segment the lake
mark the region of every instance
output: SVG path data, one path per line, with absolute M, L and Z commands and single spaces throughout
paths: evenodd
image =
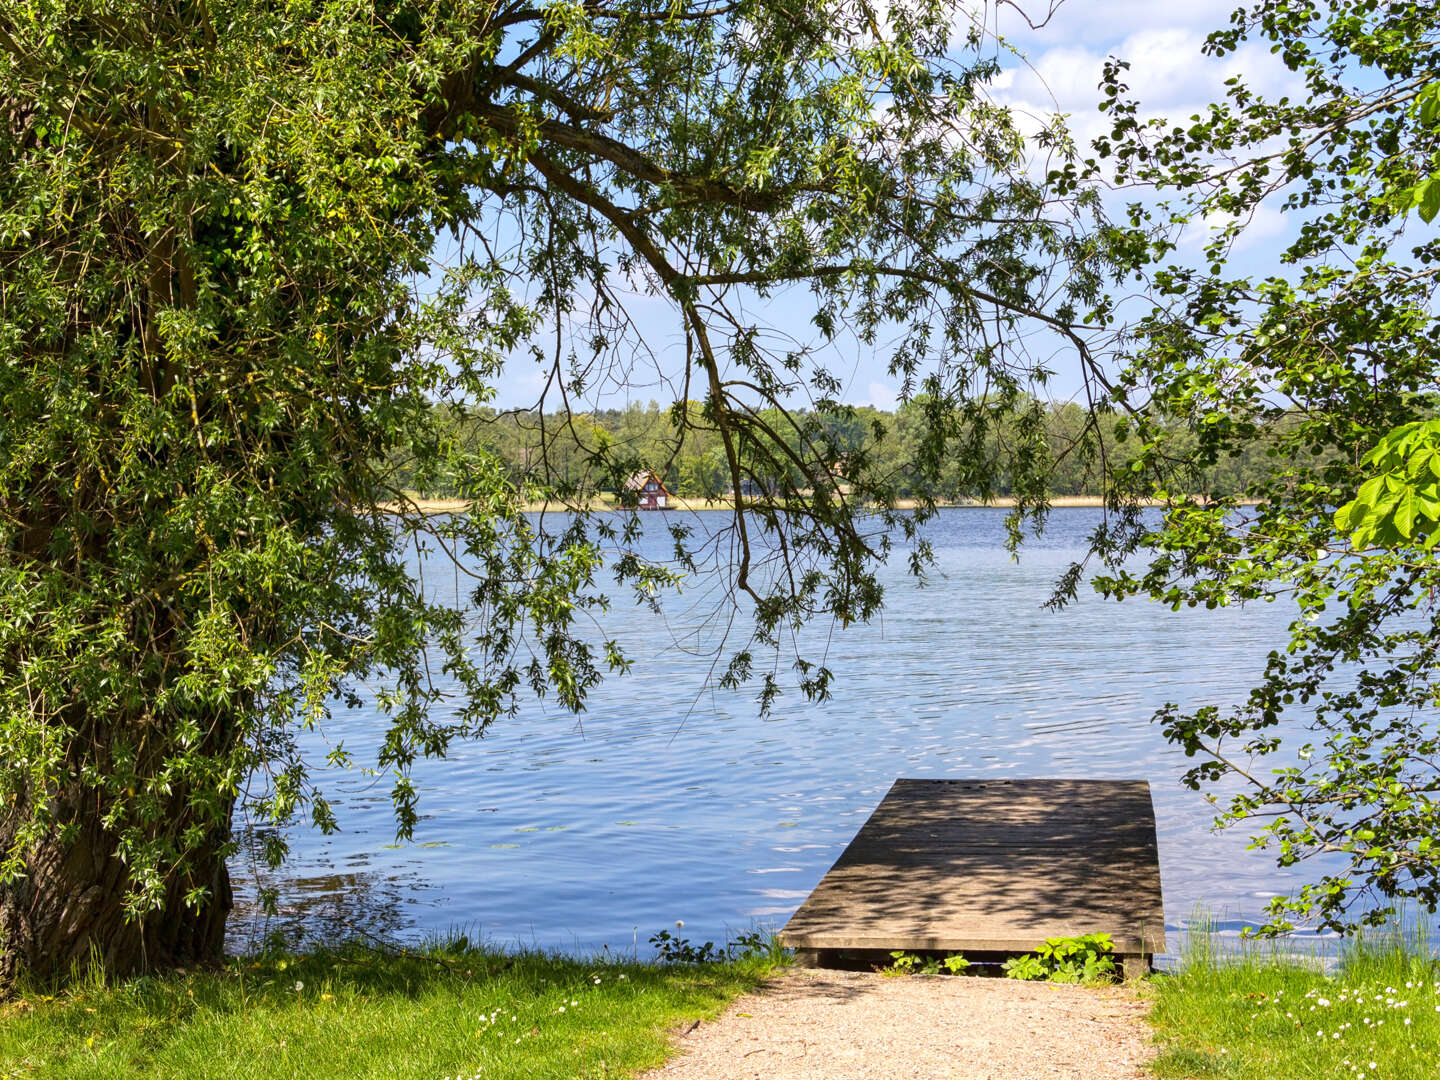
M 1177 782 L 1188 760 L 1165 741 L 1150 716 L 1163 703 L 1228 703 L 1244 697 L 1270 649 L 1284 642 L 1288 608 L 1282 603 L 1177 612 L 1141 601 L 1105 602 L 1084 588 L 1078 603 L 1058 612 L 1042 607 L 1056 578 L 1081 552 L 1102 511 L 1057 508 L 1044 535 L 1025 545 L 1017 564 L 1005 550 L 1002 509 L 943 510 L 927 531 L 938 562 L 928 587 L 918 588 L 892 557 L 883 618 L 829 635 L 827 662 L 837 675 L 832 701 L 813 706 L 791 692 L 761 719 L 750 689 L 730 693 L 704 689 L 712 661 L 689 635 L 714 603 L 714 582 L 705 580 L 665 603 L 663 616 L 618 601 L 605 626 L 636 660 L 631 674 L 606 681 L 581 717 L 530 703 L 479 741 L 455 746 L 448 760 L 420 762 L 414 772 L 423 817 L 412 842 L 396 844 L 387 782 L 341 771 L 324 778 L 344 830 L 327 838 L 304 828 L 292 833 L 292 858 L 278 875 L 262 875 L 245 853 L 233 862 L 239 908 L 231 922 L 236 948 L 275 928 L 323 936 L 359 932 L 398 941 L 458 931 L 500 946 L 648 951 L 647 938 L 665 927 L 697 942 L 784 924 L 897 778 L 1004 776 L 1149 779 L 1155 800 L 1167 921 L 1171 935 L 1205 904 L 1229 933 L 1259 914 L 1266 898 L 1303 880 L 1247 846 L 1243 833 L 1213 834 L 1206 800 Z M 382 722 L 373 708 L 337 713 L 324 735 L 356 752 L 374 744 Z M 282 887 L 282 917 L 267 924 L 253 905 L 257 878 Z M 642 546 L 660 556 L 671 546 L 659 514 L 648 516 Z

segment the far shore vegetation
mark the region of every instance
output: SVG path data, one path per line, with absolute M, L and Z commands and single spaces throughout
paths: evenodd
M 897 493 L 896 509 L 910 509 L 926 499 L 949 505 L 1014 505 L 1014 484 L 1006 463 L 1016 461 L 1018 443 L 1045 455 L 1045 485 L 1054 506 L 1102 506 L 1106 475 L 1125 468 L 1141 447 L 1117 434 L 1114 422 L 1104 422 L 1076 403 L 1025 400 L 1007 413 L 978 420 L 955 415 L 956 439 L 968 440 L 992 467 L 984 471 L 986 486 L 979 486 L 959 455 L 943 466 L 938 477 L 925 478 L 920 465 L 926 425 L 934 422 L 933 403 L 920 397 L 889 411 L 867 406 L 837 406 L 770 417 L 776 430 L 806 430 L 808 438 L 828 445 L 845 467 L 885 481 L 884 487 Z M 665 408 L 653 401 L 579 414 L 546 413 L 538 410 L 437 409 L 437 424 L 464 450 L 492 458 L 519 490 L 557 493 L 550 505 L 580 505 L 599 510 L 618 504 L 625 480 L 640 470 L 652 470 L 665 486 L 674 509 L 729 508 L 734 487 L 722 440 L 698 401 Z M 1222 457 L 1199 476 L 1194 492 L 1239 497 L 1273 465 L 1270 459 L 1287 422 L 1282 416 L 1269 437 L 1259 436 L 1240 452 Z M 396 460 L 394 474 L 420 509 L 430 512 L 457 511 L 466 505 L 473 479 L 460 473 L 421 475 L 404 460 Z M 744 496 L 759 498 L 781 480 L 754 463 L 746 463 Z M 1043 429 L 1043 452 L 1023 430 Z M 784 479 L 804 489 L 809 481 L 798 474 Z M 535 498 L 526 507 L 537 511 L 548 504 Z M 1177 429 L 1172 438 L 1187 438 Z

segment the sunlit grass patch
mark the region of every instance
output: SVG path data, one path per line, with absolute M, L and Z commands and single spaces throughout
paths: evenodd
M 1165 1078 L 1222 1077 L 1238 1080 L 1306 1080 L 1316 1078 L 1355 1080 L 1428 1080 L 1440 1076 L 1440 968 L 1425 942 L 1393 936 L 1351 944 L 1334 971 L 1326 972 L 1320 964 L 1272 953 L 1252 952 L 1235 958 L 1218 958 L 1204 948 L 1187 958 L 1178 974 L 1154 980 L 1155 1003 L 1151 1018 L 1162 1046 L 1152 1070 Z
M 663 1061 L 672 1030 L 715 1015 L 734 996 L 756 985 L 777 966 L 775 951 L 724 964 L 658 966 L 529 954 L 442 951 L 398 956 L 357 949 L 234 960 L 223 970 L 134 980 L 111 987 L 92 977 L 56 994 L 28 993 L 0 1007 L 0 1080 L 52 1078 L 56 1080 L 271 1080 L 385 1077 L 389 1080 L 621 1077 Z

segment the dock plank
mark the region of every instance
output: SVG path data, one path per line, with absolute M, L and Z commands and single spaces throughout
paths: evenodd
M 1164 923 L 1153 807 L 1147 781 L 1023 779 L 949 780 L 898 779 L 848 847 L 778 935 L 783 945 L 803 950 L 852 949 L 1013 952 L 1034 950 L 1046 938 L 1107 931 L 1121 956 L 1148 957 L 1164 950 Z

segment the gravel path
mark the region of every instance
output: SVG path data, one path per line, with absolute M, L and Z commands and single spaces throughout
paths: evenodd
M 703 1024 L 678 1037 L 682 1052 L 665 1067 L 647 1074 L 644 1080 L 950 1080 L 1136 1080 L 1146 1075 L 1142 1065 L 1153 1053 L 1143 1002 L 1124 987 L 1091 988 L 973 977 L 889 978 L 874 974 L 824 970 L 792 970 L 759 992 L 738 999 L 715 1023 Z

